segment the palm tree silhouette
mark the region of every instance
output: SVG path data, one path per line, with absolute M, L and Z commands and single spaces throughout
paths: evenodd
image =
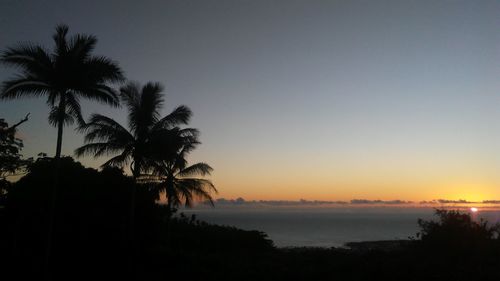
M 168 209 L 172 213 L 178 206 L 183 205 L 190 207 L 195 199 L 207 201 L 213 206 L 212 192 L 217 193 L 217 190 L 210 180 L 202 178 L 198 178 L 195 176 L 207 176 L 213 171 L 212 167 L 205 163 L 201 162 L 189 166 L 186 157 L 200 142 L 196 141 L 188 140 L 173 158 L 164 158 L 153 165 L 153 174 L 158 177 L 160 182 L 157 186 L 159 192 L 165 192 L 166 196 Z
M 93 114 L 88 123 L 80 128 L 85 132 L 85 145 L 75 150 L 76 157 L 91 155 L 95 158 L 107 155 L 115 155 L 101 166 L 106 167 L 125 167 L 128 163 L 135 181 L 139 181 L 140 176 L 149 171 L 156 153 L 170 157 L 186 142 L 190 140 L 194 142 L 198 134 L 197 129 L 180 129 L 177 125 L 187 124 L 192 114 L 190 109 L 185 106 L 179 106 L 166 116 L 160 119 L 160 110 L 163 105 L 163 99 L 161 94 L 163 87 L 158 83 L 149 82 L 142 87 L 137 83 L 129 82 L 120 89 L 120 96 L 128 111 L 128 130 L 111 118 L 98 114 Z M 131 194 L 129 240 L 133 240 L 135 208 L 135 187 Z
M 47 97 L 47 103 L 51 109 L 49 116 L 49 123 L 57 127 L 57 138 L 55 158 L 56 162 L 54 181 L 50 208 L 45 265 L 48 275 L 52 243 L 52 234 L 54 227 L 54 220 L 59 181 L 59 170 L 62 145 L 63 127 L 78 121 L 80 125 L 84 123 L 80 105 L 80 98 L 88 99 L 115 106 L 119 106 L 119 101 L 115 92 L 107 83 L 123 81 L 124 77 L 122 72 L 116 63 L 105 57 L 91 55 L 97 42 L 96 36 L 80 34 L 67 38 L 69 28 L 65 25 L 58 25 L 53 38 L 55 45 L 54 49 L 50 52 L 40 45 L 32 43 L 22 43 L 15 47 L 8 48 L 0 54 L 0 62 L 12 66 L 17 67 L 20 71 L 17 76 L 3 82 L 0 92 L 0 99 L 17 99 L 23 97 L 38 97 L 43 96 Z
M 123 81 L 124 77 L 117 63 L 103 56 L 93 56 L 92 52 L 97 42 L 96 36 L 80 34 L 67 38 L 68 26 L 59 24 L 53 37 L 55 48 L 50 52 L 40 45 L 32 43 L 24 43 L 7 49 L 0 55 L 0 62 L 19 68 L 21 72 L 16 77 L 3 82 L 0 98 L 5 99 L 16 99 L 24 97 L 38 97 L 43 96 L 47 97 L 47 103 L 51 109 L 49 116 L 49 123 L 57 127 L 57 140 L 55 158 L 60 158 L 62 146 L 63 127 L 76 121 L 80 124 L 84 123 L 79 102 L 81 98 L 88 99 L 115 106 L 119 106 L 119 101 L 115 91 L 106 83 Z
M 108 155 L 116 155 L 104 163 L 102 167 L 125 167 L 128 163 L 133 176 L 137 180 L 141 174 L 148 170 L 154 154 L 162 152 L 175 151 L 182 143 L 183 138 L 196 138 L 198 133 L 196 129 L 179 129 L 177 125 L 187 124 L 192 114 L 190 109 L 185 106 L 179 106 L 166 116 L 160 119 L 160 111 L 163 105 L 163 99 L 161 93 L 163 89 L 160 84 L 150 82 L 142 87 L 137 83 L 130 82 L 120 89 L 120 96 L 128 111 L 128 130 L 120 124 L 111 118 L 98 114 L 91 115 L 89 122 L 80 128 L 86 133 L 85 138 L 85 145 L 75 150 L 76 157 L 91 155 L 95 158 Z

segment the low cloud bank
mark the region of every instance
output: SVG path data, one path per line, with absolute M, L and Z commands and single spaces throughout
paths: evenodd
M 436 199 L 438 200 L 427 201 L 423 201 L 420 203 L 427 204 L 466 204 L 479 203 L 481 202 L 476 202 L 464 200 L 465 199 L 454 200 L 440 199 Z
M 375 200 L 359 199 L 355 199 L 348 201 L 344 201 L 314 200 L 307 200 L 303 199 L 297 200 L 247 200 L 241 197 L 236 199 L 230 199 L 220 198 L 214 201 L 216 205 L 225 206 L 253 206 L 257 205 L 266 206 L 309 206 L 332 205 L 337 205 L 341 206 L 352 205 L 403 205 L 411 204 L 415 203 L 411 201 L 399 200 Z
M 397 199 L 393 200 L 380 200 L 358 199 L 353 199 L 349 201 L 309 200 L 302 199 L 298 200 L 246 200 L 240 197 L 239 198 L 233 199 L 220 198 L 215 200 L 215 204 L 219 206 L 278 206 L 325 206 L 329 205 L 336 206 L 367 206 L 388 205 L 395 206 L 399 205 L 403 206 L 414 205 L 434 205 L 473 204 L 500 204 L 500 200 L 469 201 L 462 199 L 457 200 L 439 199 L 417 202 Z
M 326 205 L 328 204 L 345 205 L 350 203 L 346 201 L 332 201 L 310 200 L 306 200 L 302 199 L 297 201 L 291 200 L 248 200 L 248 201 L 240 197 L 236 199 L 230 199 L 220 198 L 214 201 L 216 205 L 259 205 L 282 206 L 306 205 Z
M 482 201 L 482 203 L 487 204 L 500 204 L 500 200 L 486 200 Z
M 358 199 L 354 199 L 350 201 L 350 204 L 376 204 L 393 205 L 397 205 L 412 204 L 414 203 L 413 201 L 395 200 L 387 200 L 389 201 L 381 200 L 374 200 Z
M 474 201 L 470 201 L 462 199 L 457 200 L 437 199 L 436 200 L 426 201 L 421 201 L 420 204 L 500 204 L 500 200 L 492 200 Z

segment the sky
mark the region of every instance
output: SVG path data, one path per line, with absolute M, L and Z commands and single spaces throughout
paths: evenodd
M 349 200 L 355 198 L 374 200 L 432 200 L 437 198 L 476 200 L 500 199 L 500 32 L 500 1 L 436 0 L 307 1 L 285 0 L 82 1 L 4 0 L 0 2 L 0 50 L 22 41 L 31 41 L 52 47 L 51 37 L 57 23 L 68 23 L 71 33 L 95 34 L 99 39 L 95 54 L 107 56 L 119 62 L 129 80 L 142 82 L 157 81 L 164 85 L 166 104 L 163 114 L 184 103 L 195 112 L 190 126 L 200 129 L 202 145 L 191 155 L 190 160 L 207 162 L 215 169 L 212 178 L 219 191 L 218 197 L 233 198 L 242 197 L 248 200 Z M 0 117 L 13 124 L 30 111 L 32 118 L 19 129 L 25 145 L 24 156 L 33 156 L 43 152 L 53 155 L 55 151 L 56 130 L 47 123 L 48 109 L 43 98 L 0 102 Z M 109 115 L 125 125 L 127 112 L 88 102 L 82 102 L 84 114 L 99 113 Z M 63 141 L 63 154 L 72 155 L 74 149 L 83 144 L 83 136 L 67 126 Z M 16 70 L 0 65 L 0 82 L 13 76 Z M 106 159 L 80 158 L 81 163 L 94 167 L 101 165 Z

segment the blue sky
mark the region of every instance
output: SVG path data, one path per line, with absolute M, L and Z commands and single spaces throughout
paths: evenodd
M 158 81 L 165 85 L 166 103 L 164 114 L 179 104 L 186 104 L 195 112 L 191 126 L 201 129 L 203 145 L 192 156 L 192 161 L 206 161 L 215 167 L 214 179 L 222 196 L 255 199 L 348 199 L 352 198 L 426 200 L 447 197 L 475 200 L 500 198 L 500 103 L 499 84 L 500 33 L 499 2 L 450 0 L 432 1 L 306 1 L 265 0 L 199 1 L 44 1 L 3 1 L 0 5 L 0 49 L 27 40 L 51 46 L 51 36 L 57 23 L 68 23 L 70 31 L 95 34 L 99 39 L 96 52 L 119 61 L 129 79 L 141 82 Z M 46 121 L 48 110 L 43 99 L 0 102 L 0 116 L 13 123 L 30 111 L 32 119 L 21 128 L 27 157 L 41 152 L 54 153 L 56 132 Z M 84 102 L 84 114 L 105 113 L 125 124 L 126 112 Z M 67 127 L 62 152 L 71 156 L 73 149 L 82 144 L 82 137 Z M 0 81 L 14 75 L 14 69 L 0 67 Z M 96 167 L 105 160 L 85 158 L 81 162 Z

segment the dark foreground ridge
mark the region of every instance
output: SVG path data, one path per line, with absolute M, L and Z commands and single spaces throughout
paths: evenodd
M 500 280 L 500 244 L 498 238 L 498 227 L 471 220 L 470 215 L 452 211 L 437 211 L 438 221 L 419 221 L 421 231 L 414 240 L 349 243 L 347 248 L 276 248 L 265 233 L 209 224 L 181 214 L 173 216 L 165 207 L 156 203 L 156 193 L 150 191 L 147 185 L 138 186 L 120 170 L 111 168 L 100 171 L 84 167 L 70 158 L 63 158 L 55 222 L 54 241 L 49 274 L 43 264 L 45 253 L 50 190 L 53 179 L 53 161 L 46 159 L 35 161 L 27 175 L 7 188 L 0 211 L 0 280 L 128 280 L 385 280 Z M 128 234 L 129 199 L 132 188 L 136 188 L 136 219 L 134 240 L 130 242 Z

